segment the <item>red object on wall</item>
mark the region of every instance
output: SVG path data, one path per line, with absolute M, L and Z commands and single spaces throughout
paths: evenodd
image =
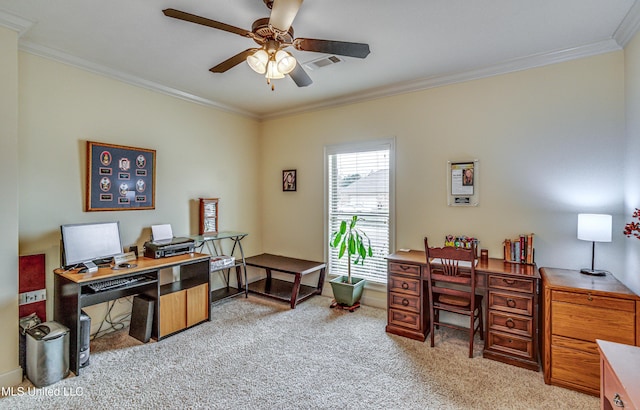
M 19 293 L 29 292 L 44 289 L 46 288 L 45 263 L 45 254 L 36 254 L 36 255 L 19 256 Z M 32 303 L 25 304 L 19 306 L 19 317 L 23 317 L 35 312 L 42 322 L 46 322 L 46 301 L 43 300 Z

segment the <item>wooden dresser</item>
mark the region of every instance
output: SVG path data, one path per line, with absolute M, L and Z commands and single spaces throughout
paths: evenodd
M 414 339 L 424 341 L 429 331 L 429 324 L 428 319 L 429 313 L 428 300 L 425 289 L 422 283 L 422 275 L 423 265 L 426 261 L 426 256 L 417 252 L 403 252 L 396 255 L 391 255 L 388 261 L 388 323 L 386 327 L 387 332 Z
M 640 410 L 640 347 L 633 346 L 598 340 L 597 342 L 600 354 L 601 389 L 601 409 L 608 409 L 621 408 L 635 410 Z
M 603 277 L 597 277 L 582 274 L 578 271 L 552 268 L 540 268 L 543 287 L 543 366 L 545 383 L 572 389 L 596 396 L 600 394 L 600 360 L 596 340 L 598 339 L 632 345 L 640 345 L 640 298 L 610 274 Z
M 478 290 L 485 292 L 484 315 L 486 323 L 485 342 L 483 357 L 537 371 L 539 370 L 538 337 L 538 312 L 539 274 L 535 265 L 529 265 L 509 263 L 501 259 L 488 258 L 488 261 L 480 261 L 476 267 L 477 285 Z M 414 339 L 424 341 L 429 331 L 429 305 L 425 281 L 427 268 L 425 252 L 416 250 L 400 251 L 388 256 L 388 322 L 386 328 L 387 332 Z

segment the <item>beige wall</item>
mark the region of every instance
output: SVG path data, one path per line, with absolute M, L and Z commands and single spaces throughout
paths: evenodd
M 13 179 L 13 192 L 19 182 L 20 215 L 3 212 L 2 217 L 19 226 L 19 246 L 2 246 L 3 251 L 12 255 L 11 268 L 14 285 L 17 260 L 14 255 L 45 253 L 49 298 L 47 302 L 48 319 L 53 321 L 53 269 L 59 266 L 60 224 L 119 220 L 123 245 L 142 244 L 149 239 L 151 224 L 170 223 L 176 235 L 198 234 L 198 197 L 220 197 L 219 222 L 221 230 L 247 231 L 249 235 L 243 242 L 247 256 L 261 251 L 261 232 L 259 208 L 258 172 L 260 164 L 258 148 L 259 122 L 129 85 L 30 54 L 14 52 L 14 65 L 19 68 L 19 88 L 15 78 L 6 85 L 19 90 L 19 113 L 19 139 L 13 138 L 13 149 L 0 154 L 8 157 L 1 165 L 8 170 L 3 176 L 20 174 Z M 86 140 L 155 149 L 157 158 L 155 210 L 133 211 L 84 212 L 86 153 Z M 105 305 L 88 308 L 95 331 L 107 310 Z M 0 350 L 17 351 L 17 330 L 12 345 L 0 339 Z M 0 314 L 11 316 L 12 327 L 17 328 L 17 305 L 11 310 L 4 309 Z M 6 286 L 3 279 L 3 292 L 8 292 L 11 302 L 17 302 L 16 290 Z M 2 355 L 2 360 L 11 357 L 12 363 L 5 366 L 16 368 L 17 354 Z M 221 281 L 216 277 L 213 285 L 221 286 Z M 13 194 L 14 205 L 18 202 Z M 129 306 L 119 308 L 126 311 Z
M 640 34 L 636 34 L 632 40 L 625 49 L 625 76 L 626 116 L 626 133 L 627 137 L 626 148 L 626 159 L 625 210 L 623 223 L 639 221 L 630 217 L 636 208 L 640 208 L 640 185 L 638 177 L 640 173 L 640 54 Z M 640 294 L 640 240 L 633 238 L 625 239 L 626 245 L 626 259 L 627 265 L 625 275 L 626 282 L 636 293 Z
M 2 231 L 0 238 L 0 323 L 3 330 L 0 335 L 0 386 L 10 386 L 18 383 L 21 379 L 22 373 L 18 367 L 18 273 L 18 108 L 17 104 L 18 88 L 17 33 L 0 26 L 0 88 L 0 192 L 0 224 Z
M 309 113 L 265 122 L 261 141 L 264 160 L 262 176 L 264 251 L 324 259 L 325 239 L 323 228 L 323 146 L 335 143 L 391 137 L 396 137 L 396 248 L 422 249 L 424 235 L 441 242 L 445 234 L 464 234 L 478 237 L 492 257 L 502 257 L 502 241 L 522 233 L 536 232 L 536 260 L 539 266 L 578 268 L 590 265 L 591 244 L 576 239 L 577 213 L 582 212 L 605 212 L 614 214 L 614 242 L 596 245 L 596 264 L 617 274 L 623 271 L 623 237 L 621 233 L 623 201 L 624 112 L 623 52 L 616 52 L 535 69 Z M 446 161 L 479 159 L 479 206 L 471 208 L 447 207 Z M 297 193 L 282 193 L 279 183 L 281 169 L 298 168 L 299 182 Z M 369 291 L 368 300 L 384 303 L 384 295 L 374 295 Z

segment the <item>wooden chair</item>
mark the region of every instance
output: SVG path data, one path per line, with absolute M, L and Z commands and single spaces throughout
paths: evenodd
M 475 332 L 479 332 L 481 340 L 484 340 L 484 331 L 482 307 L 482 295 L 476 295 L 475 248 L 465 249 L 451 247 L 435 248 L 430 248 L 426 236 L 424 240 L 426 257 L 428 266 L 427 275 L 430 321 L 430 333 L 431 347 L 434 347 L 434 328 L 442 326 L 469 331 L 469 358 L 473 358 L 473 344 Z M 440 310 L 470 317 L 468 327 L 440 321 Z

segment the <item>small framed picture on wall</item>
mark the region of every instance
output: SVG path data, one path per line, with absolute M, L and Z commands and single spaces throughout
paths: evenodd
M 293 170 L 283 170 L 282 174 L 283 188 L 284 192 L 292 191 L 296 191 L 297 187 L 297 174 L 295 169 Z

